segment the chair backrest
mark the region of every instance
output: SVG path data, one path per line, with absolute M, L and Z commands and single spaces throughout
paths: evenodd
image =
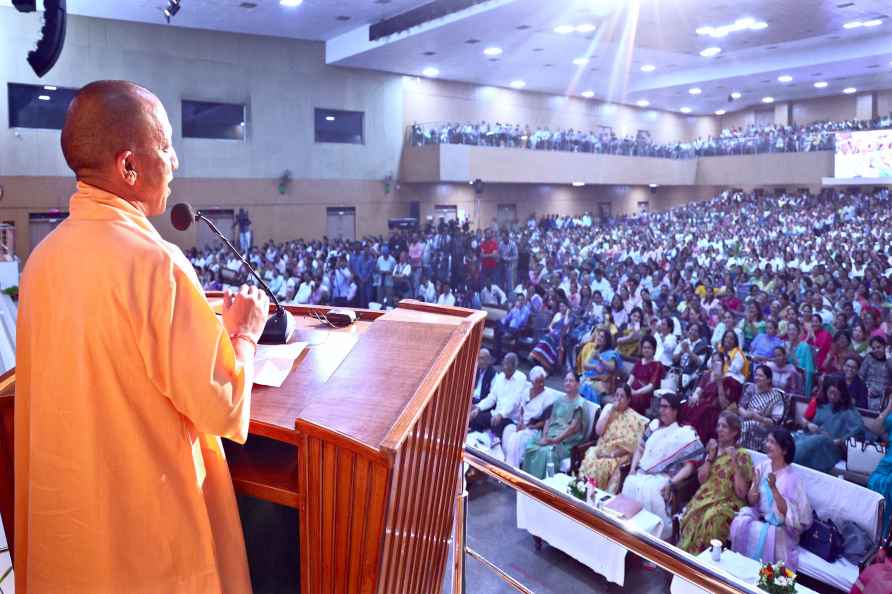
M 593 428 L 601 408 L 601 406 L 585 399 L 583 403 L 584 419 L 585 421 L 584 439 L 588 439 L 592 434 Z
M 839 527 L 842 521 L 852 521 L 867 532 L 877 543 L 882 536 L 882 521 L 885 504 L 884 498 L 881 494 L 856 484 L 794 463 L 793 466 L 802 479 L 808 499 L 817 515 L 822 519 L 831 518 Z M 764 453 L 748 450 L 754 465 L 758 464 L 767 458 Z

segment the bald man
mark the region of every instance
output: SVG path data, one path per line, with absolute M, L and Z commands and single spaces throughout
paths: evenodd
M 244 443 L 248 428 L 254 352 L 267 316 L 267 298 L 248 286 L 224 299 L 222 321 L 211 310 L 189 261 L 177 247 L 163 240 L 147 218 L 164 212 L 178 158 L 171 144 L 171 125 L 160 101 L 146 89 L 124 81 L 100 81 L 85 86 L 71 104 L 62 133 L 62 152 L 77 178 L 77 190 L 69 202 L 70 216 L 33 251 L 22 275 L 17 337 L 17 382 L 15 416 L 15 565 L 16 591 L 22 594 L 96 593 L 241 594 L 251 591 L 242 532 L 232 486 L 219 435 Z

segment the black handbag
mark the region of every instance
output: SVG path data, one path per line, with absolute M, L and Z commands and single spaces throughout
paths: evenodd
M 833 563 L 840 557 L 844 549 L 844 542 L 841 533 L 831 519 L 821 520 L 814 511 L 812 524 L 802 535 L 800 539 L 800 546 L 828 562 Z

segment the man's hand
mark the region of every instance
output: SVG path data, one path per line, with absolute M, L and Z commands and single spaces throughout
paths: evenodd
M 491 426 L 494 428 L 498 427 L 499 423 L 501 422 L 503 418 L 502 415 L 496 414 L 497 415 L 492 415 L 491 420 Z
M 269 299 L 265 293 L 254 286 L 242 285 L 238 293 L 224 292 L 223 305 L 223 324 L 230 336 L 241 334 L 247 335 L 257 343 L 262 333 L 268 316 L 269 304 Z

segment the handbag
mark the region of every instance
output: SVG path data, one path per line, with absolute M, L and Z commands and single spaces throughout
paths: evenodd
M 801 535 L 800 546 L 828 562 L 833 563 L 840 557 L 844 549 L 843 537 L 831 518 L 822 521 L 813 510 L 813 521 L 811 526 Z

